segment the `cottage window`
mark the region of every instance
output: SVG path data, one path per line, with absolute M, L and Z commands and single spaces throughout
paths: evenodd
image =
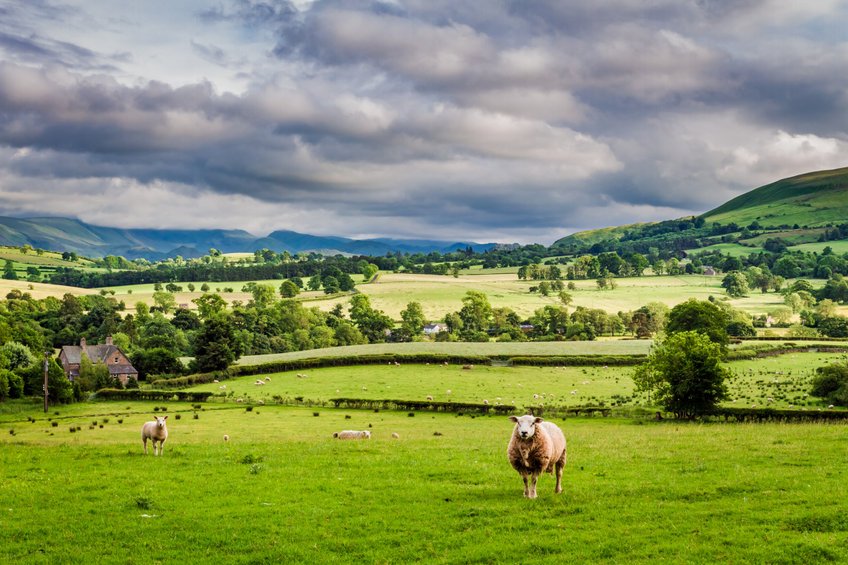
M 114 359 L 114 362 L 117 363 L 119 362 L 119 357 L 116 356 Z

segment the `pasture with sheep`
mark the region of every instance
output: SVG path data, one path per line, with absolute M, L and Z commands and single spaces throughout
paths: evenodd
M 517 495 L 516 474 L 503 454 L 510 431 L 503 417 L 420 412 L 410 419 L 405 412 L 320 409 L 267 405 L 250 413 L 234 402 L 193 407 L 186 403 L 168 402 L 169 422 L 180 413 L 178 438 L 165 458 L 145 458 L 137 446 L 139 430 L 154 406 L 142 403 L 88 403 L 61 407 L 59 415 L 21 406 L 0 415 L 0 522 L 6 538 L 0 549 L 1 562 L 60 561 L 70 556 L 81 562 L 198 562 L 202 561 L 347 562 L 621 562 L 709 562 L 776 561 L 804 563 L 848 560 L 848 529 L 844 517 L 848 460 L 844 455 L 845 424 L 701 424 L 606 418 L 573 418 L 555 421 L 568 431 L 569 459 L 561 495 L 544 486 L 533 501 Z M 372 431 L 370 441 L 338 442 L 331 434 L 347 428 Z M 532 512 L 532 535 L 526 535 L 528 512 Z M 240 441 L 222 442 L 224 433 Z

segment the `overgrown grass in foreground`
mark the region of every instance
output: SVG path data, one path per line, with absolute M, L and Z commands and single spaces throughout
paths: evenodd
M 554 496 L 551 476 L 541 478 L 539 500 L 522 499 L 520 479 L 506 462 L 505 449 L 512 426 L 505 418 L 320 410 L 274 407 L 207 409 L 195 420 L 189 405 L 168 405 L 171 435 L 163 458 L 142 457 L 138 431 L 151 405 L 112 406 L 126 412 L 120 425 L 112 416 L 104 426 L 69 433 L 70 424 L 92 420 L 89 411 L 103 406 L 82 404 L 62 410 L 62 422 L 56 429 L 34 410 L 36 421 L 0 416 L 0 492 L 1 562 L 197 563 L 202 562 L 412 562 L 747 562 L 804 563 L 848 560 L 848 521 L 845 517 L 847 460 L 845 425 L 709 425 L 576 419 L 561 422 L 570 446 L 562 496 Z M 332 430 L 369 428 L 372 441 L 342 442 L 330 438 Z

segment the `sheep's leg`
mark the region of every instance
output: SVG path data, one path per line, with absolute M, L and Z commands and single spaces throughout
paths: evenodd
M 144 452 L 145 455 L 149 454 L 148 453 L 147 442 L 147 437 L 143 438 Z
M 164 440 L 160 440 L 159 449 L 159 454 L 162 455 L 163 455 L 164 451 Z
M 539 474 L 537 473 L 532 473 L 531 478 L 530 488 L 530 492 L 528 498 L 534 499 L 537 498 L 536 486 Z
M 528 485 L 528 475 L 525 473 L 521 473 L 522 478 L 524 483 L 524 497 L 528 498 L 530 497 L 530 493 Z
M 556 482 L 555 493 L 560 494 L 562 491 L 562 486 L 561 484 L 564 466 L 565 466 L 565 462 L 564 458 L 557 461 L 555 470 L 556 476 Z

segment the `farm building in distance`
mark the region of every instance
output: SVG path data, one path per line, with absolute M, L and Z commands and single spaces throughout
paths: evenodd
M 125 386 L 130 378 L 138 380 L 138 372 L 132 365 L 128 358 L 118 347 L 113 344 L 111 336 L 106 338 L 106 344 L 87 345 L 85 338 L 80 339 L 80 346 L 63 346 L 59 358 L 66 375 L 73 382 L 78 375 L 83 352 L 94 363 L 104 363 L 109 370 L 110 376 L 119 380 Z
M 448 331 L 448 328 L 446 324 L 438 323 L 433 323 L 423 326 L 423 334 L 430 336 L 437 334 L 444 331 Z

